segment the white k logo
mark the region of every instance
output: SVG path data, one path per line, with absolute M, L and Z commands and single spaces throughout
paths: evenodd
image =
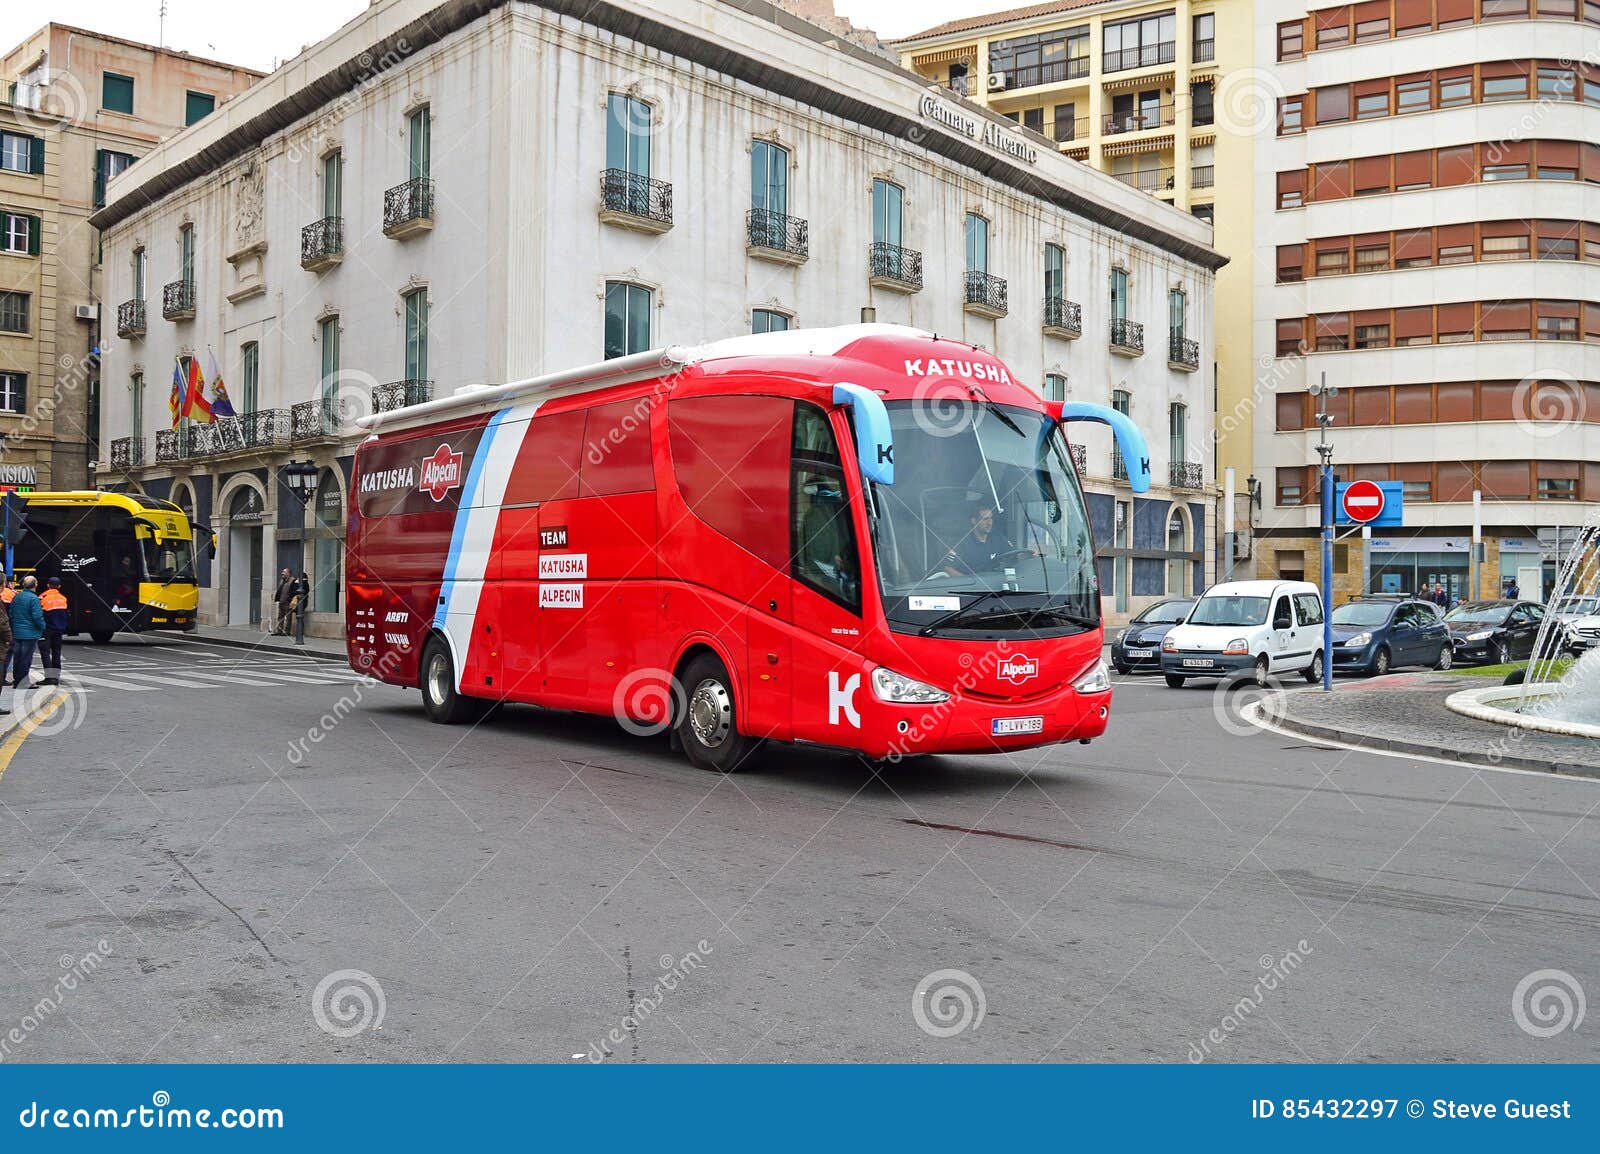
M 861 675 L 857 673 L 850 675 L 841 685 L 838 671 L 830 671 L 828 693 L 828 724 L 833 725 L 841 724 L 841 712 L 853 727 L 859 729 L 861 725 L 859 714 L 854 704 L 854 697 L 860 686 Z

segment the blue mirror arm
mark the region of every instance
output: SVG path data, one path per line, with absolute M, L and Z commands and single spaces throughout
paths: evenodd
M 1059 419 L 1064 422 L 1081 421 L 1092 421 L 1108 425 L 1112 429 L 1119 451 L 1128 471 L 1128 480 L 1133 493 L 1146 493 L 1151 483 L 1150 455 L 1145 438 L 1128 416 L 1111 407 L 1083 402 L 1065 402 L 1060 405 Z M 1057 406 L 1051 404 L 1046 407 L 1054 415 Z
M 833 389 L 833 403 L 851 407 L 862 478 L 886 485 L 893 485 L 893 437 L 887 410 L 880 396 L 870 389 L 852 383 L 837 383 Z

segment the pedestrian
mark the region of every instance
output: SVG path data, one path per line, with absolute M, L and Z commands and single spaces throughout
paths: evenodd
M 291 629 L 290 616 L 292 612 L 292 604 L 295 593 L 296 583 L 288 566 L 281 570 L 279 580 L 274 593 L 274 601 L 276 610 L 274 627 L 272 631 L 275 635 L 287 636 Z
M 12 712 L 7 705 L 4 694 L 6 679 L 3 671 L 10 669 L 13 644 L 9 612 L 5 607 L 0 607 L 0 642 L 3 646 L 4 657 L 0 661 L 0 716 Z M 9 589 L 9 578 L 5 584 Z
M 1505 597 L 1509 599 L 1520 599 L 1520 588 L 1515 578 L 1508 580 L 1505 590 Z
M 3 586 L 0 586 L 0 603 L 9 606 L 15 594 L 14 578 L 12 574 L 7 574 L 4 579 Z
M 1434 603 L 1442 609 L 1448 608 L 1448 600 L 1449 600 L 1442 583 L 1436 583 L 1432 599 Z
M 44 668 L 44 685 L 60 685 L 62 640 L 69 626 L 68 602 L 61 590 L 61 580 L 59 576 L 51 576 L 47 582 L 47 589 L 40 597 L 45 623 L 42 651 L 42 664 Z
M 294 638 L 296 645 L 303 646 L 304 642 L 306 617 L 309 610 L 310 584 L 308 574 L 303 570 L 294 583 L 295 591 L 293 604 L 294 624 Z
M 26 686 L 34 655 L 40 640 L 45 635 L 46 623 L 43 608 L 36 592 L 37 580 L 33 574 L 24 577 L 21 589 L 17 590 L 9 606 L 9 613 L 12 637 L 11 685 L 17 690 Z

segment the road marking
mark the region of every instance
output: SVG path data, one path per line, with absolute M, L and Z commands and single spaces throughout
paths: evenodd
M 2 778 L 13 757 L 21 745 L 32 732 L 58 710 L 67 701 L 67 694 L 57 692 L 43 707 L 23 716 L 14 729 L 0 745 L 0 778 Z

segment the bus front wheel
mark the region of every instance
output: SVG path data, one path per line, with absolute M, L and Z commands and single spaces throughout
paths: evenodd
M 106 630 L 90 631 L 90 639 L 94 644 L 103 645 L 111 643 L 114 635 L 113 631 Z
M 740 733 L 732 680 L 720 660 L 708 653 L 702 653 L 690 662 L 681 680 L 685 690 L 684 704 L 676 723 L 678 737 L 689 760 L 698 767 L 724 773 L 736 772 L 748 762 L 760 743 Z
M 449 647 L 440 637 L 433 637 L 424 646 L 420 671 L 420 679 L 425 712 L 430 721 L 442 724 L 456 724 L 478 720 L 485 716 L 491 704 L 459 693 L 456 688 L 456 675 Z

